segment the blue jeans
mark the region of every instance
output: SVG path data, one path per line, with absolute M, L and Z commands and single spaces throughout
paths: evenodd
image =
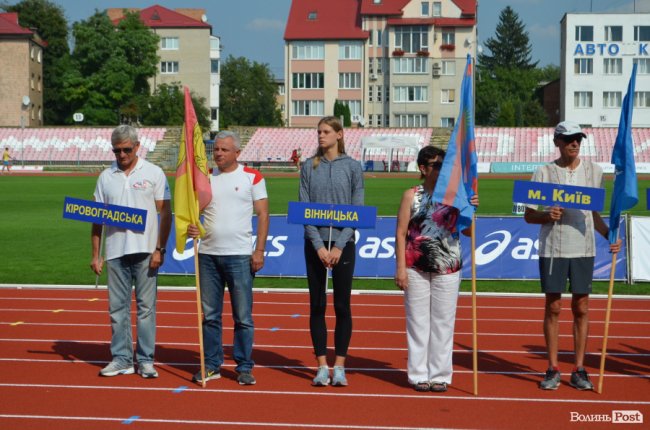
M 253 303 L 252 290 L 254 276 L 251 270 L 251 255 L 218 256 L 205 254 L 199 254 L 199 266 L 201 299 L 204 316 L 203 325 L 203 338 L 206 367 L 216 370 L 220 369 L 224 359 L 222 339 L 222 320 L 224 291 L 227 284 L 230 295 L 234 324 L 233 358 L 237 364 L 236 368 L 237 372 L 251 371 L 254 365 L 252 358 L 254 327 L 252 316 L 252 307 Z
M 154 359 L 156 324 L 157 270 L 149 269 L 151 254 L 139 253 L 124 256 L 107 261 L 108 277 L 109 309 L 112 333 L 111 346 L 111 352 L 113 360 L 129 364 L 133 362 L 133 347 L 131 321 L 131 298 L 132 286 L 135 285 L 135 290 L 137 309 L 137 336 L 136 359 L 138 363 L 153 363 Z

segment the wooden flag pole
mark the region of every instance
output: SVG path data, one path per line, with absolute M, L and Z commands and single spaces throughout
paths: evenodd
M 610 319 L 612 301 L 614 282 L 617 255 L 615 252 L 612 257 L 608 295 L 604 329 L 603 342 L 601 353 L 600 370 L 598 388 L 598 393 L 602 394 L 607 346 L 609 325 Z
M 200 353 L 200 367 L 202 386 L 204 389 L 206 386 L 205 361 L 203 340 L 202 321 L 202 308 L 200 286 L 199 264 L 198 257 L 198 239 L 194 237 L 193 241 L 195 274 L 196 295 L 197 305 L 198 329 Z
M 476 264 L 475 255 L 476 241 L 475 237 L 476 229 L 475 215 L 474 214 L 471 226 L 471 255 L 472 263 L 471 267 L 472 277 L 472 329 L 473 354 L 472 356 L 473 366 L 473 377 L 474 395 L 478 396 L 478 353 L 477 330 L 477 311 L 476 288 Z

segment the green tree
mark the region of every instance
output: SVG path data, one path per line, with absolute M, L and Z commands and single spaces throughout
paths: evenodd
M 152 96 L 144 96 L 139 98 L 134 107 L 141 121 L 142 125 L 182 125 L 184 121 L 184 92 L 180 83 L 175 82 L 171 84 L 162 84 L 157 87 Z M 209 109 L 205 105 L 205 99 L 191 92 L 192 100 L 197 118 L 203 132 L 209 131 L 211 126 L 210 113 Z M 122 115 L 127 115 L 129 112 L 125 110 Z M 124 107 L 127 108 L 131 107 L 131 104 Z
M 68 43 L 68 26 L 62 7 L 48 0 L 24 0 L 13 5 L 6 3 L 0 4 L 0 8 L 10 12 L 18 13 L 20 25 L 26 28 L 34 28 L 47 44 L 44 51 L 43 60 L 43 85 L 44 123 L 48 125 L 62 124 L 65 118 L 72 116 L 69 106 L 62 102 L 62 93 L 64 85 L 64 78 L 72 66 Z
M 276 95 L 277 91 L 272 74 L 267 64 L 252 62 L 242 56 L 236 58 L 231 55 L 224 62 L 221 69 L 220 104 L 220 128 L 226 128 L 233 125 L 277 126 L 282 125 L 282 116 L 277 104 Z
M 537 62 L 532 63 L 531 57 L 532 49 L 527 32 L 517 13 L 508 5 L 506 8 L 501 11 L 496 29 L 496 38 L 490 37 L 485 43 L 485 47 L 490 50 L 491 56 L 486 53 L 479 54 L 478 59 L 483 68 L 490 70 L 500 66 L 509 69 L 516 68 L 531 69 L 536 67 Z
M 138 100 L 149 95 L 148 78 L 155 76 L 158 59 L 156 52 L 159 38 L 142 23 L 137 13 L 127 13 L 122 21 L 116 27 L 104 12 L 97 12 L 85 21 L 78 22 L 73 25 L 73 33 L 75 40 L 75 47 L 71 57 L 74 67 L 65 77 L 64 100 L 77 111 L 84 112 L 87 124 L 98 125 L 107 125 L 121 122 L 123 113 L 128 113 L 128 119 L 141 116 L 142 112 L 133 109 L 141 105 Z

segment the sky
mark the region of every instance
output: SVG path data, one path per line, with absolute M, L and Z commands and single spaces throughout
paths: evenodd
M 283 76 L 284 50 L 284 30 L 292 0 L 51 0 L 63 8 L 69 23 L 86 19 L 97 10 L 103 10 L 110 7 L 135 7 L 144 8 L 157 4 L 171 9 L 183 7 L 205 9 L 207 18 L 213 29 L 213 35 L 220 36 L 223 47 L 222 55 L 224 59 L 229 55 L 246 57 L 250 60 L 268 64 L 272 73 L 279 77 Z M 540 66 L 551 64 L 560 65 L 560 21 L 565 13 L 574 12 L 634 12 L 650 12 L 650 0 L 479 0 L 478 21 L 479 43 L 484 43 L 488 38 L 493 37 L 501 10 L 510 5 L 517 14 L 528 32 L 533 49 L 532 53 L 533 61 L 539 61 Z M 18 0 L 9 0 L 9 4 Z

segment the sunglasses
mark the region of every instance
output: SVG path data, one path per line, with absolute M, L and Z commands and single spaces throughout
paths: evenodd
M 575 141 L 579 144 L 581 144 L 582 139 L 583 141 L 583 136 L 579 134 L 575 135 L 568 135 L 570 136 L 562 135 L 558 136 L 561 141 L 567 144 L 571 143 Z
M 436 161 L 438 162 L 431 162 L 426 164 L 427 167 L 430 167 L 434 169 L 435 170 L 440 170 L 442 166 L 443 163 L 440 161 Z
M 129 154 L 133 152 L 134 148 L 132 147 L 128 147 L 126 148 L 113 148 L 112 151 L 116 155 L 121 153 L 122 152 L 126 154 Z

